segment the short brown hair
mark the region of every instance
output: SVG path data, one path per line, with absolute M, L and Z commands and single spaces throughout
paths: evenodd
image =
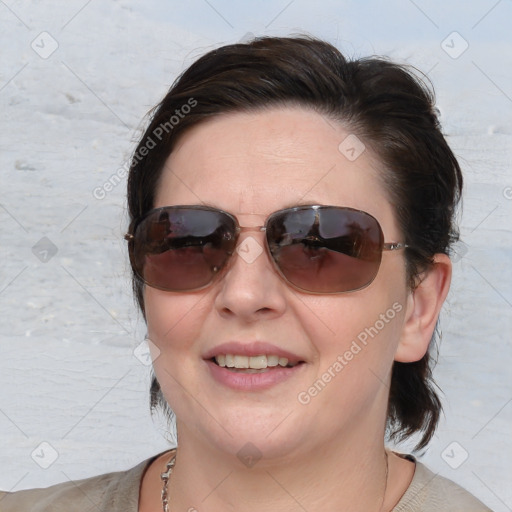
M 128 181 L 128 209 L 132 223 L 153 208 L 156 188 L 165 162 L 180 136 L 190 128 L 207 119 L 224 113 L 256 111 L 273 106 L 299 105 L 312 109 L 341 123 L 364 142 L 383 164 L 382 182 L 388 194 L 406 242 L 406 267 L 409 286 L 413 290 L 424 271 L 431 267 L 435 253 L 449 253 L 450 246 L 459 238 L 453 216 L 462 191 L 461 170 L 441 131 L 436 114 L 433 91 L 409 68 L 376 57 L 348 60 L 330 43 L 308 37 L 263 37 L 244 44 L 233 44 L 211 51 L 194 62 L 175 82 L 159 105 L 153 111 L 151 121 L 134 153 Z M 434 389 L 431 350 L 437 334 L 436 328 L 429 350 L 420 361 L 409 363 L 394 362 L 388 408 L 388 435 L 400 440 L 416 433 L 422 434 L 416 448 L 425 447 L 433 435 L 440 416 L 441 403 Z M 167 413 L 172 414 L 154 376 L 151 388 L 151 407 L 162 405 Z M 135 275 L 133 281 L 135 296 L 144 315 L 143 285 Z M 195 105 L 183 115 L 185 105 L 190 105 Z

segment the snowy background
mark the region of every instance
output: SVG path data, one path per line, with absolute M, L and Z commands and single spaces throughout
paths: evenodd
M 305 32 L 330 40 L 351 57 L 382 54 L 425 70 L 435 84 L 444 130 L 465 171 L 466 183 L 461 228 L 464 244 L 459 244 L 452 290 L 443 312 L 443 338 L 436 378 L 444 393 L 445 419 L 422 459 L 433 469 L 465 486 L 498 512 L 512 511 L 512 246 L 512 0 L 437 1 L 417 0 L 364 1 L 326 0 L 268 0 L 246 3 L 223 0 L 162 1 L 0 0 L 0 342 L 0 489 L 9 490 L 40 486 L 129 467 L 167 447 L 162 421 L 152 421 L 147 407 L 150 372 L 142 343 L 146 329 L 131 297 L 128 266 L 122 237 L 127 223 L 124 208 L 125 181 L 109 189 L 111 175 L 121 176 L 147 112 L 163 95 L 177 74 L 198 56 L 221 44 L 235 42 L 252 35 L 286 35 Z

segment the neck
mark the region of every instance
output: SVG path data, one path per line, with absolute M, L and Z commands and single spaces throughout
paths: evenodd
M 180 433 L 180 441 L 176 464 L 169 483 L 170 509 L 174 511 L 207 510 L 212 512 L 278 510 L 284 512 L 302 510 L 345 510 L 367 512 L 381 512 L 386 491 L 388 471 L 387 458 L 383 443 L 383 437 L 374 436 L 363 439 L 345 439 L 308 450 L 307 446 L 284 458 L 268 459 L 264 457 L 250 467 L 245 467 L 235 455 L 227 455 L 209 444 L 200 443 L 186 430 Z

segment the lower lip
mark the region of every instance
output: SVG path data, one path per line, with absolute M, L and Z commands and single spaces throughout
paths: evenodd
M 245 373 L 232 371 L 224 367 L 220 367 L 215 363 L 211 361 L 206 361 L 212 377 L 218 382 L 232 389 L 242 391 L 259 391 L 271 388 L 276 385 L 289 379 L 301 371 L 305 363 L 300 363 L 293 367 L 274 367 L 265 372 L 257 373 Z

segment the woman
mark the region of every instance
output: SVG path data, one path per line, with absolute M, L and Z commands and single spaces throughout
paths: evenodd
M 136 296 L 147 324 L 155 374 L 150 403 L 176 415 L 179 448 L 145 461 L 132 470 L 39 490 L 22 491 L 1 497 L 1 510 L 246 511 L 344 510 L 357 511 L 484 511 L 489 509 L 457 485 L 429 471 L 413 458 L 385 449 L 385 437 L 401 439 L 416 435 L 418 449 L 427 445 L 435 431 L 441 408 L 432 384 L 429 348 L 434 340 L 438 315 L 451 283 L 450 245 L 458 238 L 452 217 L 462 189 L 461 169 L 441 133 L 429 90 L 404 68 L 377 58 L 348 61 L 328 43 L 307 38 L 265 38 L 212 51 L 197 61 L 178 79 L 157 109 L 134 154 L 129 179 L 128 204 L 131 221 L 127 236 Z

